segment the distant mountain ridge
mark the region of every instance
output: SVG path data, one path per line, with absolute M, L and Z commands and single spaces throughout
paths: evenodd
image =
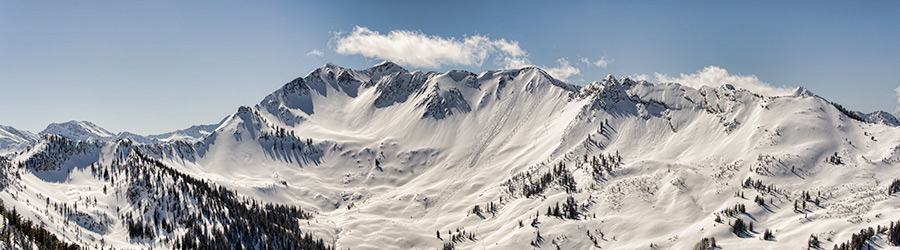
M 0 156 L 6 151 L 13 151 L 20 150 L 38 141 L 39 140 L 39 136 L 30 132 L 16 129 L 12 127 L 8 126 L 0 125 Z
M 864 118 L 866 122 L 876 124 L 882 124 L 895 127 L 900 126 L 900 122 L 894 115 L 884 111 L 876 111 L 866 114 L 861 112 L 857 112 L 860 116 Z
M 179 140 L 186 141 L 194 141 L 199 140 L 208 135 L 212 133 L 221 123 L 216 124 L 198 125 L 194 125 L 187 128 L 165 133 L 161 134 L 146 136 L 149 138 L 155 139 L 161 142 L 166 142 Z
M 125 131 L 126 132 L 113 133 L 89 121 L 71 121 L 60 123 L 52 123 L 44 130 L 37 134 L 22 130 L 18 130 L 9 126 L 0 125 L 0 153 L 22 150 L 26 147 L 39 142 L 42 135 L 60 135 L 75 140 L 113 141 L 121 139 L 127 139 L 140 144 L 152 144 L 179 141 L 189 142 L 193 143 L 212 133 L 221 123 L 217 124 L 199 125 L 194 125 L 187 128 L 173 131 L 161 134 L 144 136 Z

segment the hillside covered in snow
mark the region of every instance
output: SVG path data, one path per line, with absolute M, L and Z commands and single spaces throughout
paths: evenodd
M 6 223 L 2 230 L 17 233 L 0 235 L 4 242 L 21 246 L 38 245 L 48 236 L 84 248 L 213 248 L 456 249 L 771 249 L 896 248 L 900 241 L 900 139 L 897 118 L 885 112 L 863 113 L 850 111 L 801 87 L 793 95 L 765 96 L 724 83 L 714 87 L 690 88 L 677 83 L 655 83 L 611 76 L 585 86 L 570 85 L 535 67 L 481 72 L 411 72 L 388 61 L 359 71 L 329 63 L 283 85 L 255 105 L 241 107 L 219 124 L 198 126 L 153 137 L 110 132 L 89 122 L 52 123 L 40 135 L 0 126 L 0 198 Z

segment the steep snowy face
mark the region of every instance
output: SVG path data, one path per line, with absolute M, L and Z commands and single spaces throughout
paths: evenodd
M 389 62 L 385 62 L 371 68 L 359 71 L 344 68 L 330 63 L 311 72 L 307 76 L 296 78 L 265 98 L 261 103 L 270 113 L 277 114 L 281 113 L 286 123 L 294 124 L 296 117 L 292 117 L 286 109 L 297 111 L 310 115 L 316 112 L 312 101 L 313 95 L 327 98 L 331 95 L 341 95 L 352 98 L 358 97 L 360 91 L 376 87 L 379 96 L 374 105 L 378 107 L 388 106 L 398 101 L 404 101 L 411 91 L 419 89 L 424 82 L 424 74 L 417 72 L 411 74 L 406 70 L 395 64 Z
M 425 110 L 423 116 L 427 118 L 442 119 L 455 113 L 453 112 L 462 113 L 471 112 L 470 107 L 458 88 L 453 88 L 447 91 L 442 91 L 436 86 L 423 100 L 416 105 L 417 108 L 422 108 Z
M 74 140 L 99 140 L 108 139 L 116 136 L 116 135 L 97 125 L 87 121 L 73 121 L 75 120 L 62 123 L 52 123 L 44 130 L 39 134 L 55 134 L 64 136 Z
M 28 131 L 19 130 L 9 126 L 0 125 L 0 154 L 10 151 L 15 151 L 23 149 L 29 145 L 33 144 L 39 140 L 39 136 Z
M 377 108 L 382 108 L 391 106 L 397 103 L 401 103 L 406 102 L 409 97 L 421 89 L 429 76 L 420 72 L 416 72 L 412 74 L 405 73 L 405 71 L 399 71 L 389 75 L 380 77 L 378 81 L 367 85 L 369 87 L 374 84 L 377 97 L 374 102 L 374 106 Z
M 374 137 L 395 137 L 403 129 L 421 129 L 429 124 L 427 120 L 447 120 L 462 127 L 466 124 L 478 123 L 480 118 L 505 106 L 548 102 L 562 104 L 568 102 L 569 93 L 577 90 L 578 88 L 555 79 L 539 68 L 532 67 L 516 70 L 490 71 L 478 75 L 465 71 L 453 70 L 443 73 L 410 72 L 393 63 L 385 62 L 363 70 L 348 69 L 330 63 L 288 83 L 263 99 L 261 103 L 253 108 L 276 125 L 295 129 L 299 132 L 308 130 L 350 131 L 364 132 Z M 512 113 L 526 113 L 532 111 L 510 107 Z M 371 123 L 385 124 L 373 129 Z M 394 132 L 374 130 L 389 130 Z

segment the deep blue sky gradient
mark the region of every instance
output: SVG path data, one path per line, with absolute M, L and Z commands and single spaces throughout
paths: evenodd
M 580 56 L 594 60 L 604 55 L 614 61 L 606 68 L 583 68 L 582 74 L 569 78 L 576 85 L 598 80 L 609 73 L 617 75 L 692 73 L 710 64 L 724 68 L 733 74 L 752 74 L 775 86 L 804 86 L 823 97 L 859 111 L 893 110 L 898 101 L 894 91 L 900 84 L 900 5 L 895 1 L 670 1 L 467 1 L 332 1 L 310 2 L 286 1 L 0 1 L 0 124 L 38 132 L 49 123 L 75 119 L 92 121 L 114 132 L 126 130 L 143 134 L 160 133 L 193 125 L 214 123 L 235 111 L 239 105 L 253 105 L 286 82 L 330 61 L 350 68 L 366 68 L 381 60 L 334 53 L 334 32 L 348 33 L 357 25 L 384 33 L 394 30 L 417 30 L 429 35 L 460 38 L 477 34 L 517 41 L 535 65 L 555 66 L 557 58 L 567 58 L 574 63 Z M 477 72 L 501 67 L 488 60 L 481 66 L 451 65 L 433 70 L 463 69 Z M 324 57 L 306 56 L 313 49 L 324 51 Z

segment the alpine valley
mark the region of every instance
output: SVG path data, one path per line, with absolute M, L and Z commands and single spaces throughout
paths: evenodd
M 900 134 L 897 118 L 885 112 L 866 114 L 850 111 L 801 87 L 788 96 L 764 96 L 727 84 L 696 89 L 675 83 L 655 83 L 611 76 L 584 86 L 570 85 L 535 67 L 490 71 L 411 72 L 389 61 L 364 70 L 347 69 L 330 63 L 284 85 L 253 106 L 242 106 L 218 124 L 200 125 L 161 135 L 143 136 L 125 132 L 115 134 L 85 120 L 54 124 L 38 134 L 0 125 L 1 248 L 48 249 L 64 248 L 107 249 L 711 249 L 895 249 L 900 242 Z

